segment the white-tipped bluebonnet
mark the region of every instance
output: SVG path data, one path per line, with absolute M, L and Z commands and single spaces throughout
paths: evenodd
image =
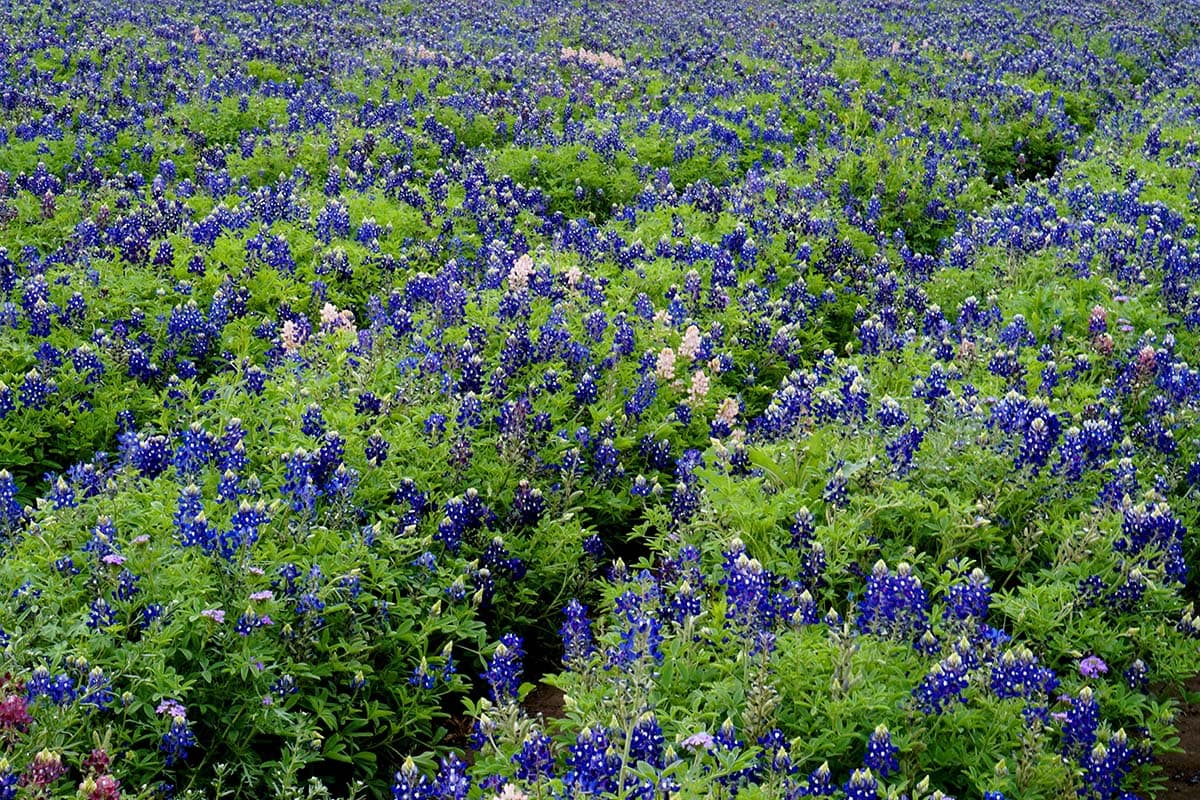
M 587 616 L 587 606 L 572 598 L 567 604 L 564 610 L 566 618 L 559 630 L 563 645 L 562 663 L 569 669 L 582 669 L 596 649 L 590 622 Z
M 521 637 L 512 633 L 506 633 L 502 637 L 493 654 L 483 675 L 489 686 L 489 695 L 493 702 L 499 704 L 516 703 L 523 667 L 524 649 Z
M 899 762 L 897 757 L 899 750 L 893 743 L 891 735 L 886 726 L 881 724 L 876 727 L 869 739 L 863 761 L 865 767 L 884 778 L 899 770 Z

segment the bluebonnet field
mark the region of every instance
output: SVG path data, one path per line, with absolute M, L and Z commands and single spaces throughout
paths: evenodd
M 1135 798 L 1160 790 L 1183 687 L 1200 669 L 1200 618 L 1194 608 L 1200 473 L 1200 142 L 1200 7 L 1175 0 L 886 1 L 505 0 L 298 2 L 208 0 L 14 0 L 2 10 L 0 97 L 0 797 L 569 798 Z

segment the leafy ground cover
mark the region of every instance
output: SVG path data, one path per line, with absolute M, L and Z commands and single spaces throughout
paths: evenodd
M 50 797 L 739 798 L 1124 800 L 1160 794 L 1179 765 L 1177 729 L 1200 669 L 1195 582 L 1200 475 L 1200 277 L 1199 8 L 1172 0 L 894 3 L 670 1 L 296 2 L 15 0 L 2 13 L 0 94 L 0 798 Z

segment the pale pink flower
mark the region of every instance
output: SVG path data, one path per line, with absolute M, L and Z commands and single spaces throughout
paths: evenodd
M 669 347 L 665 347 L 658 355 L 656 363 L 655 374 L 660 378 L 664 380 L 672 380 L 675 375 L 675 352 Z
M 692 406 L 700 405 L 706 397 L 710 387 L 710 382 L 708 376 L 701 370 L 693 374 L 689 391 L 689 401 Z
M 529 800 L 529 796 L 514 784 L 509 783 L 505 785 L 500 793 L 494 796 L 493 800 Z
M 401 51 L 404 55 L 424 62 L 436 60 L 439 55 L 437 51 L 429 49 L 423 45 L 417 45 L 415 48 L 411 46 L 405 46 Z
M 527 288 L 529 279 L 534 272 L 534 263 L 531 257 L 527 254 L 523 254 L 514 264 L 508 273 L 507 280 L 510 290 L 517 291 Z
M 719 408 L 717 413 L 716 418 L 728 425 L 732 425 L 736 418 L 740 410 L 739 402 L 733 397 L 726 397 Z
M 602 51 L 592 51 L 582 48 L 562 47 L 560 51 L 560 57 L 562 61 L 589 65 L 618 70 L 623 69 L 624 65 L 623 60 L 612 54 Z
M 281 333 L 281 345 L 284 351 L 289 354 L 294 354 L 298 352 L 303 343 L 303 337 L 299 327 L 293 320 L 289 319 L 284 322 Z
M 340 313 L 336 306 L 329 302 L 325 302 L 322 308 L 320 314 L 322 326 L 331 326 L 337 323 L 340 319 Z
M 695 325 L 689 325 L 684 334 L 679 349 L 679 354 L 690 361 L 694 360 L 700 350 L 701 344 L 701 340 L 699 328 Z
M 566 279 L 569 286 L 573 288 L 577 287 L 581 282 L 583 275 L 582 270 L 577 266 L 572 265 L 566 272 Z
M 331 303 L 326 302 L 320 311 L 322 330 L 329 331 L 345 330 L 352 332 L 356 331 L 353 312 L 346 310 L 340 310 Z
M 1156 352 L 1153 346 L 1145 345 L 1139 351 L 1137 356 L 1136 365 L 1137 373 L 1140 378 L 1146 378 L 1153 374 L 1157 369 L 1157 359 Z

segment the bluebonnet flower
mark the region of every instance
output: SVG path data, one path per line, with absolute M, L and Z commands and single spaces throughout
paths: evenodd
M 6 760 L 4 765 L 0 767 L 0 800 L 13 800 L 17 797 L 21 776 L 19 772 L 9 768 Z
M 809 797 L 831 797 L 836 793 L 837 789 L 832 780 L 832 774 L 828 762 L 824 762 L 808 776 L 805 791 Z
M 629 764 L 636 764 L 643 761 L 659 769 L 664 768 L 663 747 L 665 740 L 662 729 L 655 716 L 652 712 L 646 712 L 639 717 L 630 732 L 630 740 L 628 744 Z
M 593 559 L 598 560 L 604 557 L 605 551 L 605 547 L 603 541 L 599 535 L 595 534 L 591 534 L 584 538 L 582 544 L 582 548 L 584 553 Z
M 684 580 L 680 584 L 670 602 L 670 610 L 672 619 L 679 625 L 685 625 L 688 620 L 699 616 L 702 609 L 700 598 L 697 594 L 688 580 Z
M 162 619 L 166 610 L 163 605 L 158 603 L 151 603 L 144 607 L 141 612 L 142 620 L 140 624 L 143 630 L 147 630 L 158 620 Z
M 863 599 L 858 603 L 859 613 L 857 624 L 861 630 L 894 639 L 916 643 L 929 628 L 927 594 L 907 563 L 900 563 L 893 574 L 881 559 L 874 566 L 863 593 Z
M 18 388 L 18 395 L 21 402 L 26 408 L 37 410 L 45 408 L 50 396 L 58 391 L 58 385 L 51 379 L 45 378 L 38 370 L 34 369 L 26 373 L 22 382 Z
M 239 498 L 243 493 L 240 483 L 240 478 L 238 474 L 232 470 L 226 469 L 222 475 L 218 483 L 215 499 L 220 504 L 237 502 Z
M 447 757 L 441 759 L 438 772 L 435 778 L 433 790 L 434 796 L 441 800 L 466 800 L 471 786 L 471 779 L 467 772 L 467 764 L 456 755 L 452 753 Z
M 542 778 L 551 777 L 554 773 L 555 763 L 551 747 L 553 742 L 548 735 L 539 731 L 533 731 L 526 736 L 519 751 L 511 757 L 511 761 L 516 767 L 516 777 L 524 781 L 535 782 Z
M 253 609 L 248 608 L 237 620 L 234 630 L 240 636 L 245 637 L 249 635 L 259 628 L 269 626 L 272 622 L 269 616 L 257 614 Z
M 566 618 L 559 631 L 563 642 L 563 652 L 562 663 L 569 669 L 582 669 L 594 651 L 595 647 L 590 621 L 587 616 L 587 606 L 572 598 L 567 604 L 564 610 Z
M 137 584 L 142 578 L 126 569 L 122 569 L 117 578 L 118 583 L 117 587 L 113 592 L 114 598 L 120 601 L 128 601 L 140 591 Z
M 881 724 L 875 728 L 869 739 L 864 759 L 865 767 L 884 778 L 899 770 L 898 749 L 892 742 L 891 736 L 886 726 Z
M 645 658 L 657 663 L 661 662 L 663 658 L 661 647 L 663 636 L 659 618 L 644 606 L 648 604 L 633 591 L 626 591 L 617 599 L 616 608 L 621 623 L 619 644 L 615 647 L 610 647 L 606 652 L 605 668 L 626 670 Z
M 1048 697 L 1057 687 L 1059 682 L 1051 669 L 1040 666 L 1036 657 L 1027 647 L 1006 650 L 992 665 L 988 684 L 999 699 L 1017 697 L 1028 699 Z
M 495 514 L 483 501 L 476 489 L 470 487 L 465 494 L 459 497 L 454 497 L 447 501 L 444 507 L 445 516 L 433 537 L 442 542 L 452 552 L 458 552 L 464 535 L 490 525 L 495 521 Z
M 111 681 L 100 667 L 94 667 L 88 674 L 86 683 L 81 692 L 80 703 L 86 706 L 90 706 L 93 710 L 106 711 L 114 699 L 114 694 L 111 687 Z
M 26 684 L 26 699 L 31 704 L 43 696 L 56 705 L 63 706 L 73 702 L 78 694 L 75 681 L 69 674 L 63 673 L 54 676 L 46 666 L 38 666 L 33 670 L 29 679 Z
M 1113 543 L 1113 551 L 1129 556 L 1141 556 L 1148 550 L 1154 552 L 1154 556 L 1145 559 L 1146 563 L 1162 566 L 1168 578 L 1181 584 L 1185 581 L 1188 569 L 1183 554 L 1183 544 L 1186 528 L 1165 503 L 1153 503 L 1147 506 L 1128 506 L 1124 508 L 1121 531 L 1122 536 Z
M 435 796 L 433 782 L 426 776 L 422 775 L 411 758 L 406 758 L 400 769 L 395 775 L 392 787 L 392 800 L 431 800 Z
M 71 508 L 77 506 L 77 502 L 75 493 L 73 489 L 63 476 L 59 476 L 57 479 L 52 481 L 52 488 L 45 498 L 57 509 Z
M 1140 659 L 1136 659 L 1124 673 L 1124 677 L 1128 685 L 1133 689 L 1139 691 L 1145 691 L 1149 684 L 1149 670 L 1145 662 Z
M 848 480 L 844 473 L 842 466 L 839 464 L 833 472 L 832 476 L 825 486 L 822 497 L 826 503 L 836 508 L 845 508 L 849 502 L 847 487 L 848 487 Z
M 987 619 L 991 598 L 991 581 L 981 569 L 975 567 L 965 580 L 952 584 L 947 591 L 943 613 L 943 620 L 960 624 L 970 622 L 981 624 Z
M 515 520 L 521 524 L 531 526 L 536 525 L 540 520 L 545 510 L 546 505 L 541 490 L 531 486 L 527 480 L 520 480 L 514 494 L 512 509 Z
M 933 666 L 922 680 L 921 684 L 912 691 L 918 707 L 927 714 L 940 714 L 949 708 L 952 704 L 965 702 L 962 692 L 968 687 L 967 668 L 959 654 L 955 652 Z
M 88 617 L 88 626 L 94 630 L 100 630 L 117 624 L 117 615 L 115 609 L 112 608 L 104 598 L 96 598 L 90 605 Z
M 524 651 L 522 638 L 512 633 L 507 633 L 502 636 L 483 675 L 489 686 L 489 694 L 493 702 L 500 704 L 517 702 Z
M 847 800 L 878 800 L 878 783 L 872 774 L 870 769 L 857 769 L 852 774 L 850 778 L 842 787 Z
M 430 672 L 429 666 L 426 659 L 423 657 L 417 667 L 415 667 L 409 678 L 409 684 L 420 689 L 431 690 L 436 684 L 436 676 Z
M 674 488 L 668 506 L 671 518 L 671 526 L 673 530 L 682 526 L 694 518 L 701 506 L 701 492 L 699 488 L 684 482 L 679 482 Z
M 724 574 L 721 581 L 726 590 L 727 618 L 744 629 L 746 635 L 771 628 L 775 613 L 771 593 L 772 576 L 757 559 L 748 558 L 741 540 L 735 539 L 725 554 Z
M 14 394 L 11 388 L 2 382 L 0 382 L 0 420 L 4 419 L 15 410 L 15 405 Z
M 15 481 L 10 473 L 6 470 L 0 468 L 0 533 L 10 534 L 16 531 L 24 519 L 25 514 L 23 509 L 16 499 L 18 490 Z
M 364 448 L 364 453 L 367 463 L 374 467 L 382 466 L 386 462 L 390 448 L 390 444 L 380 433 L 376 431 L 369 436 Z
M 293 676 L 285 674 L 280 677 L 271 685 L 270 689 L 273 694 L 281 698 L 297 693 L 299 689 Z
M 1035 398 L 1026 414 L 1028 421 L 1023 431 L 1023 439 L 1016 460 L 1016 467 L 1028 466 L 1035 473 L 1047 464 L 1050 455 L 1058 441 L 1061 431 L 1061 423 L 1058 416 L 1039 403 L 1044 402 L 1039 398 Z
M 570 746 L 566 764 L 568 771 L 564 778 L 564 783 L 569 790 L 587 796 L 599 797 L 604 794 L 617 791 L 617 776 L 621 767 L 621 759 L 611 741 L 609 731 L 601 725 L 583 729 L 577 736 L 576 741 Z
M 212 437 L 202 426 L 199 422 L 194 422 L 181 434 L 179 446 L 175 450 L 173 463 L 177 471 L 181 476 L 194 474 L 206 466 L 212 456 Z
M 885 450 L 898 476 L 905 476 L 912 468 L 914 458 L 924 439 L 924 432 L 914 426 L 910 426 L 907 430 L 903 431 L 885 446 Z
M 172 718 L 168 731 L 162 735 L 159 748 L 163 755 L 166 766 L 170 767 L 187 759 L 190 751 L 196 744 L 196 738 L 189 725 L 185 716 L 176 713 Z
M 1080 757 L 1090 751 L 1096 743 L 1097 731 L 1099 724 L 1099 705 L 1090 687 L 1084 686 L 1075 697 L 1069 699 L 1070 706 L 1064 716 L 1062 724 L 1062 751 L 1065 756 Z
M 233 559 L 239 549 L 248 549 L 257 542 L 261 527 L 270 521 L 264 500 L 253 504 L 243 501 L 230 520 L 229 529 L 219 532 L 217 548 L 219 554 L 228 561 Z
M 139 437 L 132 455 L 133 466 L 144 476 L 152 479 L 163 473 L 168 466 L 172 451 L 169 439 L 161 435 L 154 435 L 146 438 Z

